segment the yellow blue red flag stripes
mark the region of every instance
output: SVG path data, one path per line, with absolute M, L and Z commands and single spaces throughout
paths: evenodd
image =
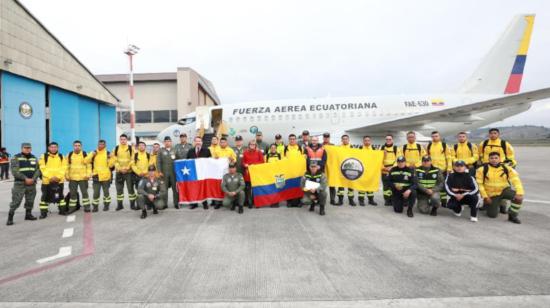
M 328 181 L 328 185 L 332 187 L 341 187 L 350 188 L 361 191 L 379 191 L 381 172 L 383 161 L 383 151 L 376 150 L 374 151 L 366 151 L 359 149 L 339 147 L 340 146 L 324 146 L 327 153 L 327 163 L 326 168 Z
M 302 155 L 268 163 L 253 165 L 249 166 L 254 203 L 256 207 L 266 206 L 283 201 L 293 199 L 300 198 L 304 195 L 301 186 L 301 177 L 305 174 L 306 168 L 306 160 Z

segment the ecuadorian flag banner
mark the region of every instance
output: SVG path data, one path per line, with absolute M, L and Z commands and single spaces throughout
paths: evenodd
M 251 179 L 251 183 L 255 206 L 260 207 L 269 205 L 291 199 L 300 198 L 304 195 L 301 186 L 301 177 L 305 174 L 306 168 L 306 162 L 304 156 L 299 156 L 268 163 L 253 165 L 249 166 L 249 170 Z
M 361 191 L 379 191 L 381 172 L 383 161 L 383 151 L 376 150 L 372 151 L 366 151 L 361 149 L 338 147 L 340 146 L 324 146 L 327 153 L 327 160 L 326 169 L 329 187 L 341 187 L 350 188 Z

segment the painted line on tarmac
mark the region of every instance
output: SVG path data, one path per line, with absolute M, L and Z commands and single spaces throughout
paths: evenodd
M 70 222 L 74 222 L 76 217 L 74 216 L 76 215 L 69 215 L 68 217 L 67 215 L 67 220 L 65 221 Z
M 550 204 L 550 201 L 540 200 L 536 200 L 526 199 L 523 201 L 528 202 L 535 203 Z
M 74 228 L 67 228 L 63 230 L 62 238 L 72 237 L 74 233 Z
M 6 283 L 12 282 L 22 278 L 36 274 L 61 266 L 69 263 L 75 261 L 83 259 L 92 255 L 95 253 L 95 249 L 94 236 L 92 222 L 92 217 L 91 213 L 84 213 L 84 232 L 83 239 L 84 247 L 82 252 L 78 255 L 63 259 L 53 263 L 44 265 L 22 272 L 9 276 L 0 278 L 0 286 Z
M 71 255 L 72 253 L 72 246 L 65 246 L 59 248 L 59 252 L 55 255 L 37 260 L 36 262 L 40 264 L 50 262 L 57 259 L 66 257 Z

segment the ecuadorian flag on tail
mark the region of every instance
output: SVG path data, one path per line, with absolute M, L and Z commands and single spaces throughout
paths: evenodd
M 249 166 L 254 203 L 256 207 L 266 206 L 283 201 L 293 199 L 300 198 L 304 195 L 301 186 L 301 179 L 304 175 L 306 170 L 306 161 L 304 157 L 300 156 L 285 159 L 268 163 L 253 165 Z
M 339 147 L 340 146 L 324 146 L 327 153 L 327 163 L 326 168 L 328 181 L 328 185 L 332 187 L 343 187 L 361 191 L 378 191 L 380 186 L 380 180 L 383 163 L 383 151 L 376 150 L 374 151 L 366 151 L 359 149 Z

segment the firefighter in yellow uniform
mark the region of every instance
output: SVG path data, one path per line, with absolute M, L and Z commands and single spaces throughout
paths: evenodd
M 92 199 L 92 212 L 97 212 L 99 206 L 101 189 L 103 192 L 103 211 L 108 211 L 111 201 L 110 193 L 109 191 L 112 180 L 112 170 L 114 162 L 113 157 L 111 157 L 110 153 L 106 148 L 106 140 L 99 140 L 98 143 L 97 149 L 89 154 L 87 158 L 90 163 L 92 171 L 92 186 L 93 190 Z
M 217 136 L 213 136 L 211 140 L 211 145 L 208 149 L 210 150 L 212 157 L 216 157 L 216 153 L 220 147 L 219 142 L 219 140 Z
M 48 146 L 48 151 L 41 156 L 39 162 L 39 166 L 42 176 L 40 211 L 41 212 L 40 219 L 46 218 L 48 213 L 49 207 L 48 208 L 49 203 L 58 204 L 59 212 L 60 215 L 67 215 L 67 206 L 64 197 L 63 191 L 66 168 L 66 163 L 63 155 L 58 152 L 58 144 L 55 142 L 51 142 Z
M 411 168 L 414 170 L 422 165 L 421 158 L 426 155 L 427 155 L 425 150 L 420 144 L 416 143 L 416 134 L 410 130 L 407 134 L 407 144 L 403 145 L 398 154 L 398 156 L 404 156 L 407 163 L 407 167 Z
M 384 153 L 382 175 L 383 193 L 385 202 L 384 203 L 385 206 L 391 206 L 392 204 L 391 200 L 392 192 L 388 176 L 389 176 L 389 172 L 396 164 L 396 160 L 398 152 L 398 149 L 396 145 L 394 145 L 393 139 L 393 135 L 388 134 L 385 138 L 385 144 L 380 148 Z
M 359 205 L 361 206 L 365 206 L 365 195 L 367 196 L 368 200 L 368 204 L 373 206 L 377 206 L 377 204 L 374 200 L 374 192 L 370 191 L 364 192 L 366 191 L 358 191 L 358 197 Z M 370 136 L 364 136 L 363 139 L 363 145 L 361 149 L 368 152 L 376 151 L 372 145 L 372 140 Z
M 123 134 L 119 136 L 119 143 L 111 153 L 116 173 L 115 182 L 117 197 L 117 206 L 116 211 L 123 210 L 124 191 L 125 184 L 128 191 L 128 196 L 132 209 L 136 209 L 136 200 L 137 196 L 134 189 L 132 168 L 134 152 L 132 147 L 128 143 L 128 139 L 127 135 Z
M 152 163 L 151 154 L 146 151 L 146 144 L 143 142 L 138 142 L 138 150 L 134 153 L 133 164 L 132 162 L 133 179 L 134 189 L 137 190 L 140 180 L 146 177 L 149 171 L 149 167 Z M 131 209 L 137 210 L 138 207 Z
M 488 217 L 494 218 L 498 216 L 499 211 L 504 214 L 508 212 L 508 220 L 517 224 L 522 223 L 517 216 L 522 205 L 524 193 L 524 189 L 518 174 L 514 169 L 501 162 L 500 152 L 493 152 L 489 154 L 489 163 L 485 164 L 477 170 L 476 177 L 479 187 L 480 193 L 486 207 Z M 511 200 L 511 207 L 506 211 L 505 200 Z
M 479 150 L 479 158 L 482 164 L 485 164 L 489 162 L 489 154 L 493 152 L 498 152 L 500 155 L 502 163 L 503 163 L 513 168 L 515 168 L 517 164 L 515 157 L 515 152 L 512 146 L 509 142 L 505 141 L 500 138 L 500 133 L 499 129 L 495 128 L 491 128 L 489 131 L 489 139 L 481 142 L 478 148 Z
M 339 206 L 343 205 L 343 201 L 345 193 L 345 188 L 343 187 L 338 187 L 337 190 L 337 194 L 338 200 L 336 204 L 335 205 Z M 349 148 L 351 148 L 350 140 L 348 135 L 346 134 L 341 136 L 341 143 L 340 147 Z M 350 188 L 348 188 L 347 193 L 348 201 L 350 206 L 356 206 L 356 204 L 354 201 L 354 190 Z
M 69 201 L 69 209 L 68 214 L 72 214 L 77 210 L 78 194 L 79 189 L 82 196 L 80 202 L 83 207 L 85 212 L 90 212 L 90 201 L 88 191 L 88 182 L 92 174 L 91 164 L 87 158 L 87 153 L 82 150 L 82 146 L 81 141 L 77 140 L 73 142 L 73 150 L 66 156 L 67 164 L 66 178 L 69 182 L 69 192 L 70 196 Z
M 452 171 L 452 151 L 450 147 L 445 142 L 441 141 L 441 137 L 439 131 L 435 131 L 431 133 L 432 141 L 428 144 L 426 149 L 427 155 L 429 155 L 432 161 L 432 165 L 440 170 L 445 179 L 446 175 Z M 441 205 L 445 208 L 448 198 L 446 191 L 444 189 L 440 191 L 440 195 Z
M 295 134 L 290 134 L 288 138 L 289 142 L 284 148 L 283 155 L 285 158 L 294 157 L 304 157 L 304 153 L 301 146 L 297 143 L 297 138 Z M 300 206 L 301 199 L 299 198 L 295 198 L 297 199 L 293 199 L 287 200 L 287 206 L 290 207 L 295 207 Z
M 453 162 L 460 160 L 464 161 L 468 169 L 471 176 L 475 176 L 476 165 L 478 161 L 479 157 L 478 152 L 478 147 L 474 144 L 468 141 L 468 135 L 464 132 L 460 132 L 457 136 L 458 143 L 453 146 L 453 152 L 452 150 L 453 158 Z
M 221 137 L 220 139 L 219 146 L 216 150 L 216 152 L 212 154 L 214 158 L 228 158 L 230 164 L 236 162 L 236 154 L 234 150 L 230 147 L 228 146 L 228 142 L 226 137 Z

